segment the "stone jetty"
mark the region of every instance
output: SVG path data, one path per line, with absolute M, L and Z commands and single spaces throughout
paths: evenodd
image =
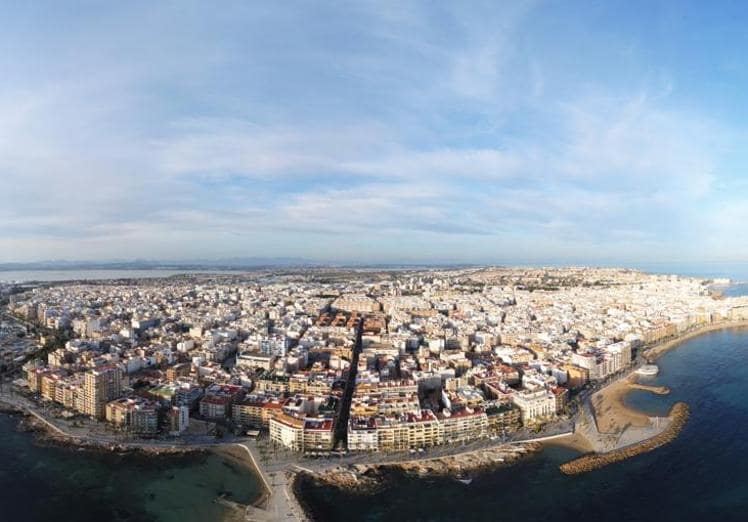
M 583 456 L 561 465 L 560 468 L 561 472 L 567 475 L 571 475 L 588 472 L 653 450 L 674 440 L 685 425 L 689 416 L 689 408 L 686 403 L 680 402 L 673 406 L 668 416 L 670 422 L 665 430 L 651 438 L 629 446 L 605 453 L 596 453 Z

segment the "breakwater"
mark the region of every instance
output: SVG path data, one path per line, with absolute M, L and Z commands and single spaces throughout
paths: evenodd
M 583 456 L 559 466 L 560 471 L 568 476 L 588 472 L 653 450 L 675 439 L 687 422 L 689 415 L 689 408 L 686 403 L 680 402 L 673 406 L 668 416 L 671 422 L 663 432 L 651 438 L 624 448 L 601 454 L 596 453 Z
M 717 330 L 684 343 L 679 348 L 664 354 L 657 363 L 662 372 L 651 383 L 671 389 L 674 399 L 659 394 L 634 392 L 625 400 L 630 408 L 660 417 L 667 416 L 674 402 L 682 401 L 688 404 L 690 416 L 675 440 L 656 449 L 591 472 L 569 476 L 560 472 L 559 466 L 584 454 L 560 445 L 547 445 L 542 452 L 518 461 L 513 466 L 474 474 L 472 484 L 466 485 L 449 477 L 425 476 L 395 471 L 384 477 L 385 487 L 372 493 L 360 493 L 357 488 L 341 488 L 305 480 L 299 492 L 315 521 L 346 522 L 351 521 L 351 506 L 355 506 L 357 517 L 365 521 L 398 520 L 428 520 L 432 522 L 452 522 L 466 517 L 477 522 L 495 522 L 498 514 L 505 520 L 544 520 L 552 512 L 557 522 L 576 522 L 590 518 L 590 513 L 604 513 L 605 522 L 684 522 L 709 520 L 744 521 L 748 495 L 748 438 L 743 436 L 748 427 L 745 403 L 739 399 L 748 387 L 748 367 L 745 363 L 748 330 Z M 709 369 L 704 369 L 705 357 L 709 358 Z

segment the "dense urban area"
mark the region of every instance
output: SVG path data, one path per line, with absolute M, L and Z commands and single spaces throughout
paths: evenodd
M 505 437 L 518 429 L 539 430 L 549 422 L 568 417 L 580 391 L 628 368 L 640 348 L 710 323 L 748 319 L 748 300 L 720 298 L 712 289 L 713 281 L 611 269 L 471 269 L 390 271 L 316 269 L 270 273 L 188 275 L 157 279 L 0 285 L 4 313 L 0 330 L 0 354 L 3 374 L 11 376 L 11 386 L 53 416 L 131 438 L 225 437 L 228 433 L 267 437 L 277 446 L 304 453 L 418 451 L 434 446 Z

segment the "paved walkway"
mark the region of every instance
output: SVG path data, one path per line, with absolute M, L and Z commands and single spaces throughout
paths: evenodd
M 293 475 L 297 470 L 290 465 L 285 469 L 278 470 L 269 472 L 258 464 L 259 458 L 256 446 L 251 442 L 234 444 L 246 451 L 266 490 L 266 495 L 262 506 L 248 506 L 246 513 L 247 520 L 262 522 L 284 520 L 304 522 L 308 520 L 290 488 L 292 484 Z
M 161 439 L 141 439 L 122 433 L 114 432 L 104 423 L 78 417 L 73 421 L 56 417 L 50 414 L 49 407 L 30 399 L 23 394 L 13 391 L 13 385 L 5 382 L 0 393 L 0 402 L 33 416 L 58 435 L 75 443 L 84 443 L 92 445 L 110 446 L 115 445 L 121 448 L 144 449 L 196 449 L 207 448 L 236 441 L 240 442 L 246 439 L 229 437 L 222 439 L 217 439 L 211 435 L 182 436 L 178 437 Z
M 233 445 L 246 451 L 248 457 L 263 485 L 266 492 L 260 506 L 246 506 L 224 499 L 219 499 L 220 503 L 231 509 L 244 509 L 246 521 L 267 522 L 281 520 L 287 520 L 291 522 L 304 522 L 308 520 L 299 504 L 290 490 L 293 473 L 301 470 L 313 471 L 299 466 L 295 469 L 290 462 L 274 466 L 270 472 L 259 464 L 257 445 L 252 441 L 230 443 L 215 441 L 208 443 L 173 444 L 167 441 L 127 441 L 115 435 L 101 436 L 87 432 L 83 429 L 72 431 L 63 424 L 45 416 L 33 402 L 19 394 L 4 388 L 0 395 L 0 400 L 33 416 L 54 432 L 74 442 L 81 441 L 105 445 L 116 444 L 120 447 L 135 449 L 159 450 L 184 448 L 205 449 L 222 445 Z

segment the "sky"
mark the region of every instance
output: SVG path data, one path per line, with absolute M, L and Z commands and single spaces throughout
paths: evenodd
M 188 260 L 239 257 L 291 257 L 334 262 L 581 263 L 748 260 L 748 146 L 747 3 L 629 1 L 468 2 L 0 2 L 0 261 L 135 259 Z

